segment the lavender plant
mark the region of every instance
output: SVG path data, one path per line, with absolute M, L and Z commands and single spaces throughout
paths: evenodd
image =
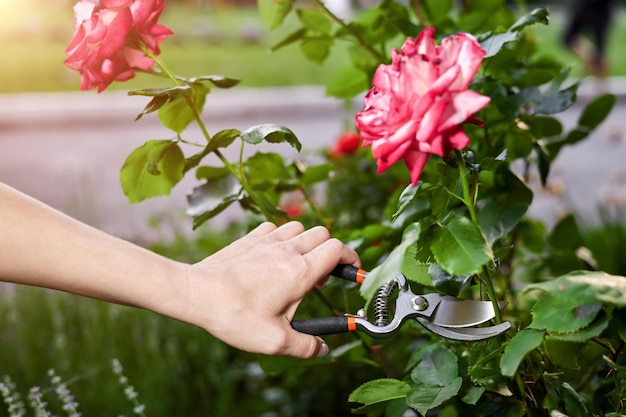
M 128 383 L 128 379 L 123 372 L 123 367 L 121 363 L 118 359 L 114 358 L 111 362 L 111 366 L 114 374 L 118 377 L 118 383 L 122 386 L 125 397 L 133 404 L 133 413 L 137 415 L 142 417 L 146 417 L 145 412 L 145 405 L 139 402 L 138 398 L 138 394 L 134 387 Z
M 78 410 L 79 403 L 76 400 L 74 396 L 68 388 L 67 383 L 63 381 L 61 377 L 57 375 L 55 370 L 51 368 L 48 372 L 48 376 L 52 385 L 54 391 L 62 403 L 62 408 L 68 415 L 68 417 L 81 417 L 82 415 Z
M 26 410 L 23 401 L 19 392 L 16 388 L 16 386 L 12 379 L 7 375 L 5 375 L 0 382 L 0 392 L 2 396 L 10 417 L 21 417 L 26 415 Z

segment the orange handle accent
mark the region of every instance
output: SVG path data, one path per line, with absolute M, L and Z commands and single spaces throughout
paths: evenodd
M 356 273 L 356 282 L 360 284 L 362 284 L 365 278 L 367 272 L 364 270 L 359 268 Z
M 348 331 L 352 332 L 357 330 L 356 321 L 355 317 L 348 317 Z

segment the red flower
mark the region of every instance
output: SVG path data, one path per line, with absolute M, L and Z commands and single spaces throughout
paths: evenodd
M 444 38 L 438 47 L 435 42 L 433 27 L 427 27 L 416 39 L 408 38 L 400 51 L 392 50 L 392 65 L 379 65 L 373 79 L 373 87 L 366 96 L 364 109 L 354 117 L 361 134 L 364 146 L 371 145 L 373 155 L 377 160 L 378 172 L 382 172 L 403 158 L 410 172 L 412 183 L 416 184 L 430 154 L 446 156 L 454 149 L 462 149 L 470 143 L 461 126 L 464 122 L 471 121 L 474 114 L 488 104 L 490 99 L 473 91 L 468 88 L 481 63 L 484 52 L 474 37 L 461 33 Z
M 160 52 L 158 45 L 165 37 L 173 33 L 170 29 L 157 23 L 159 17 L 165 5 L 165 0 L 81 0 L 74 7 L 75 20 L 74 25 L 76 30 L 66 50 L 69 56 L 65 62 L 67 66 L 81 73 L 81 90 L 89 90 L 97 87 L 99 93 L 114 81 L 125 81 L 135 76 L 135 69 L 148 70 L 153 66 L 153 60 L 145 55 L 141 45 L 157 56 Z
M 352 131 L 348 131 L 343 133 L 331 147 L 329 151 L 331 157 L 340 157 L 345 155 L 349 155 L 355 153 L 358 149 L 361 143 L 361 139 L 360 135 L 356 132 Z

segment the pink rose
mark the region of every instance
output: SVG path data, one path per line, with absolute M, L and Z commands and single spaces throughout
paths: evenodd
M 148 70 L 153 66 L 153 60 L 145 55 L 142 49 L 142 45 L 153 54 L 158 55 L 160 51 L 158 45 L 165 37 L 173 33 L 170 29 L 156 23 L 165 5 L 165 0 L 81 0 L 74 7 L 75 19 L 74 24 L 76 31 L 65 52 L 69 55 L 65 62 L 67 66 L 81 73 L 81 90 L 89 90 L 97 87 L 99 93 L 114 81 L 125 81 L 135 76 L 135 69 Z
M 462 149 L 471 143 L 460 126 L 465 122 L 472 121 L 472 116 L 489 103 L 491 99 L 467 89 L 478 69 L 485 53 L 473 36 L 461 33 L 443 38 L 440 47 L 436 45 L 433 27 L 427 27 L 416 39 L 408 38 L 400 51 L 392 50 L 392 65 L 379 65 L 373 79 L 373 87 L 366 96 L 363 110 L 354 117 L 363 139 L 363 146 L 371 145 L 373 156 L 377 159 L 378 173 L 382 172 L 400 160 L 404 160 L 410 172 L 412 183 L 416 184 L 430 154 L 446 156 L 454 149 Z

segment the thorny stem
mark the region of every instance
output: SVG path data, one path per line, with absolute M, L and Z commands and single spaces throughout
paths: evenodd
M 471 220 L 474 224 L 478 225 L 476 209 L 475 205 L 476 193 L 472 193 L 470 190 L 468 174 L 463 157 L 460 151 L 456 150 L 455 152 L 459 168 L 461 183 L 463 191 L 463 202 L 466 206 L 469 212 Z M 489 299 L 492 302 L 495 314 L 495 319 L 497 323 L 501 323 L 502 319 L 500 310 L 495 292 L 488 268 L 483 266 L 479 274 L 479 278 L 484 285 Z
M 375 49 L 353 29 L 337 16 L 328 9 L 325 4 L 322 0 L 316 0 L 317 5 L 323 10 L 326 15 L 327 15 L 355 38 L 359 44 L 369 51 L 379 62 L 384 62 L 388 59 L 386 57 Z

